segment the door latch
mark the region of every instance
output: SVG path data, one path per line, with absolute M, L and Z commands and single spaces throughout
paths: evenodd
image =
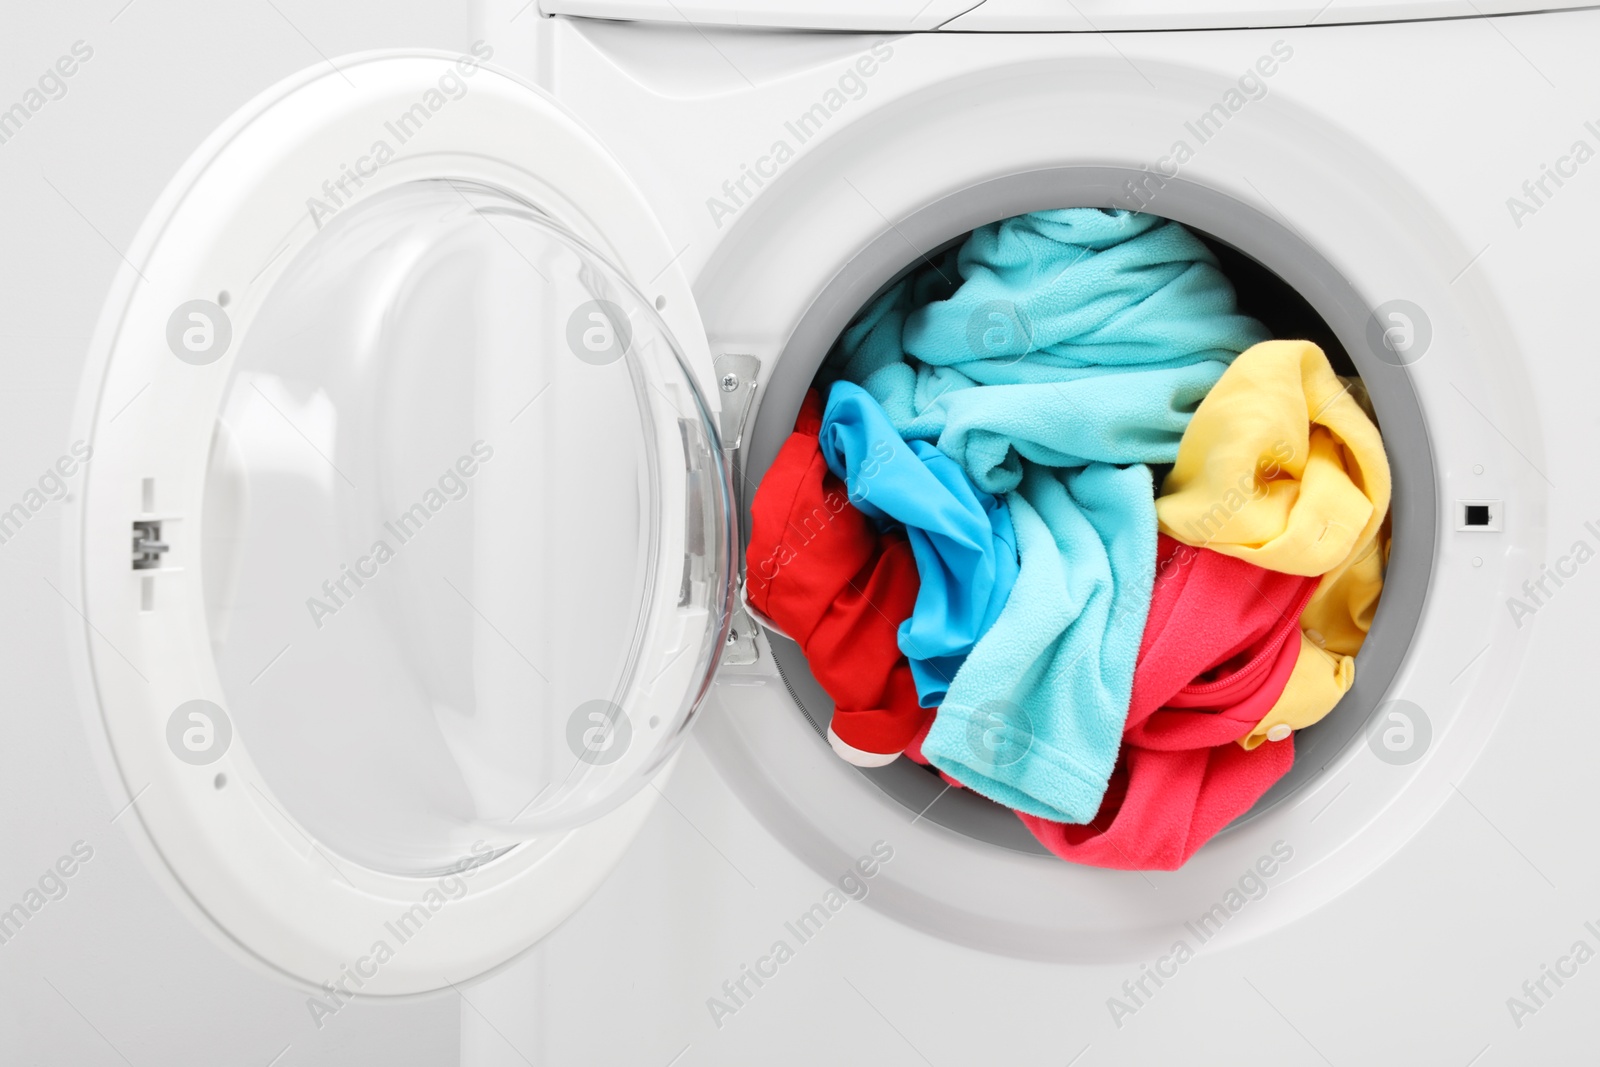
M 163 555 L 170 549 L 170 545 L 161 540 L 161 524 L 159 520 L 135 520 L 132 524 L 132 569 L 137 570 L 157 569 L 161 564 Z

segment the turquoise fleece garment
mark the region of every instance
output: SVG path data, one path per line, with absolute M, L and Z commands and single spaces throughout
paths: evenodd
M 1233 289 L 1204 245 L 1179 224 L 1148 215 L 1096 209 L 1065 209 L 1020 216 L 976 230 L 958 252 L 888 289 L 844 332 L 834 362 L 840 377 L 860 384 L 879 401 L 904 438 L 936 442 L 987 492 L 1006 493 L 1020 483 L 1023 460 L 1072 469 L 1091 463 L 1171 463 L 1192 413 L 1235 355 L 1269 336 L 1261 323 L 1238 312 Z
M 897 645 L 907 655 L 922 707 L 937 707 L 968 653 L 999 615 L 1018 574 L 1016 539 L 1008 510 L 994 495 L 979 491 L 956 463 L 926 441 L 904 442 L 874 399 L 855 384 L 837 381 L 829 393 L 819 437 L 822 453 L 831 472 L 845 482 L 850 499 L 857 509 L 880 524 L 904 527 L 917 565 L 920 585 L 912 616 L 899 625 Z
M 1150 465 L 1172 463 L 1193 411 L 1236 354 L 1269 335 L 1261 324 L 1238 311 L 1233 289 L 1204 245 L 1180 225 L 1154 216 L 1096 209 L 1067 209 L 1020 216 L 976 230 L 960 249 L 892 286 L 843 333 L 830 369 L 872 394 L 905 439 L 930 442 L 960 464 L 981 490 L 1006 496 L 1021 553 L 1018 581 L 994 626 L 982 637 L 951 684 L 921 751 L 933 764 L 974 790 L 1020 811 L 1063 822 L 1085 823 L 1095 815 L 1115 762 L 1153 579 L 1155 534 Z
M 1021 574 L 998 620 L 968 656 L 921 748 L 933 766 L 978 792 L 1020 812 L 1062 822 L 1086 823 L 1098 811 L 1121 739 L 1137 656 L 1153 589 L 1156 535 L 1153 480 L 1148 466 L 1096 464 L 1065 473 L 1029 463 L 1019 488 L 1007 497 L 1021 550 Z

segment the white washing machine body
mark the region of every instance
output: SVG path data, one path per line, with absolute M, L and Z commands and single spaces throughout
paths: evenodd
M 1569 1058 L 1586 1045 L 1600 914 L 1586 909 L 1600 871 L 1570 832 L 1594 806 L 1578 658 L 1596 630 L 1585 564 L 1600 543 L 1600 503 L 1585 476 L 1587 235 L 1600 223 L 1600 79 L 1584 54 L 1600 16 L 1585 9 L 1487 19 L 1425 4 L 1342 26 L 1273 8 L 1194 21 L 1154 7 L 1082 26 L 1023 4 L 745 13 L 576 2 L 538 12 L 490 3 L 477 16 L 493 58 L 410 52 L 341 58 L 269 89 L 206 143 L 151 211 L 99 322 L 73 431 L 96 455 L 67 523 L 71 625 L 91 725 L 132 836 L 177 903 L 239 958 L 303 992 L 316 1025 L 364 997 L 459 994 L 462 1063 L 940 1061 L 1000 1056 L 1025 1062 L 1145 1062 L 1159 1056 L 1313 1062 Z M 904 269 L 986 221 L 1067 203 L 1154 211 L 1193 226 L 1260 263 L 1302 294 L 1367 380 L 1396 467 L 1395 544 L 1387 595 L 1352 691 L 1276 794 L 1175 873 L 1079 869 L 1037 854 L 1009 819 L 902 763 L 868 775 L 836 759 L 818 729 L 818 697 L 800 662 L 737 607 L 733 529 L 830 343 L 856 310 Z M 473 643 L 436 664 L 431 630 L 373 654 L 376 672 L 418 677 L 441 723 L 440 670 L 469 663 L 487 722 L 415 734 L 415 765 L 367 759 L 360 741 L 390 724 L 364 711 L 320 753 L 295 749 L 307 722 L 245 708 L 296 661 L 250 619 L 260 598 L 215 595 L 239 573 L 248 593 L 284 577 L 213 544 L 290 530 L 282 515 L 236 503 L 258 471 L 283 473 L 285 439 L 239 432 L 254 391 L 333 471 L 295 467 L 331 528 L 370 504 L 339 464 L 365 387 L 410 416 L 364 459 L 375 472 L 431 430 L 447 384 L 414 370 L 376 379 L 359 374 L 472 333 L 473 383 L 440 426 L 513 425 L 540 393 L 504 342 L 530 325 L 496 310 L 517 298 L 495 270 L 453 335 L 419 291 L 359 273 L 376 247 L 446 273 L 462 260 L 575 281 L 529 320 L 564 368 L 612 366 L 623 422 L 603 422 L 588 447 L 621 465 L 585 483 L 650 533 L 620 546 L 646 562 L 618 568 L 608 540 L 546 542 L 519 556 L 503 535 L 473 534 L 466 608 Z M 571 691 L 512 715 L 525 647 L 587 654 L 591 632 L 501 631 L 523 588 L 570 592 L 613 572 L 639 577 L 618 618 L 635 628 L 597 723 L 626 707 L 636 739 L 616 764 L 591 758 Z M 330 590 L 293 598 L 311 622 L 375 602 L 335 559 Z M 527 471 L 601 410 L 598 392 L 552 417 L 570 433 L 526 446 Z M 395 817 L 410 773 L 433 783 L 460 774 L 472 804 L 436 791 Z M 575 761 L 530 769 L 505 754 L 526 740 L 570 744 Z M 511 527 L 545 519 L 485 488 L 472 505 Z M 298 389 L 274 352 L 291 349 L 337 387 Z M 240 725 L 214 760 L 183 757 L 210 743 L 219 709 Z M 469 246 L 406 220 L 483 223 Z M 480 813 L 531 785 L 527 807 L 491 820 Z M 338 677 L 337 659 L 313 659 L 293 683 Z M 382 601 L 372 626 L 435 600 Z M 401 951 L 375 952 L 420 901 Z M 229 654 L 221 613 L 258 656 Z M 1491 507 L 1489 528 L 1465 522 L 1466 505 Z M 387 127 L 422 104 L 426 125 Z
M 753 355 L 762 372 L 736 482 L 748 495 L 793 419 L 801 394 L 841 327 L 884 284 L 975 226 L 1022 211 L 1071 203 L 1155 211 L 1194 226 L 1262 262 L 1307 298 L 1352 355 L 1372 391 L 1396 470 L 1395 549 L 1383 613 L 1358 666 L 1358 690 L 1300 753 L 1292 783 L 1172 874 L 1078 869 L 1035 854 L 919 771 L 867 775 L 835 758 L 818 731 L 828 706 L 784 642 L 763 632 L 756 664 L 723 667 L 692 749 L 693 784 L 677 779 L 697 867 L 677 848 L 632 854 L 595 902 L 501 979 L 507 1000 L 538 1005 L 524 1039 L 560 1063 L 620 1014 L 657 1020 L 616 1034 L 619 1060 L 684 1052 L 684 1062 L 860 1060 L 913 1063 L 1003 1057 L 1021 1062 L 1261 1062 L 1557 1061 L 1582 1054 L 1597 993 L 1581 964 L 1599 947 L 1591 889 L 1600 870 L 1570 836 L 1598 800 L 1585 768 L 1591 733 L 1573 660 L 1597 624 L 1584 572 L 1600 507 L 1569 431 L 1586 424 L 1586 237 L 1600 221 L 1600 187 L 1583 170 L 1600 140 L 1600 82 L 1583 57 L 1600 26 L 1594 11 L 1323 26 L 1307 12 L 1202 22 L 1205 32 L 984 32 L 1082 29 L 1079 12 L 937 12 L 942 33 L 808 33 L 802 14 L 579 3 L 545 5 L 572 15 L 517 28 L 502 53 L 573 110 L 638 174 L 692 280 L 713 353 Z M 865 901 L 840 907 L 821 936 L 797 921 L 835 888 L 860 884 Z M 591 1002 L 564 987 L 573 971 L 616 980 L 616 1001 Z M 1095 10 L 1092 30 L 1163 29 L 1168 22 Z M 869 4 L 831 29 L 907 29 Z M 1427 331 L 1410 353 L 1383 352 L 1385 329 Z M 894 854 L 865 880 L 850 873 L 874 848 Z M 1493 530 L 1469 525 L 1464 507 L 1488 503 Z

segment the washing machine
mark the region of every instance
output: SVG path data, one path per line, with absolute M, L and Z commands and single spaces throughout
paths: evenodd
M 1587 1062 L 1600 983 L 1600 867 L 1581 840 L 1598 800 L 1589 758 L 1598 738 L 1580 668 L 1595 637 L 1600 511 L 1585 445 L 1595 424 L 1590 239 L 1600 223 L 1600 12 L 1576 4 L 1058 5 L 1016 0 L 735 5 L 644 0 L 488 0 L 449 10 L 107 11 L 93 33 L 50 15 L 25 35 L 37 87 L 20 90 L 0 161 L 49 213 L 6 258 L 20 294 L 11 316 L 12 507 L 0 519 L 13 593 L 8 673 L 17 681 L 0 970 L 11 991 L 4 1062 L 613 1064 L 772 1063 L 1460 1063 Z M 1243 308 L 1281 334 L 1315 338 L 1366 385 L 1395 476 L 1384 598 L 1345 700 L 1297 738 L 1294 770 L 1177 872 L 1108 871 L 1046 855 L 1012 814 L 904 759 L 860 769 L 829 746 L 830 705 L 799 649 L 743 602 L 743 536 L 751 500 L 836 338 L 873 296 L 985 223 L 1066 205 L 1155 213 L 1194 230 L 1228 269 Z

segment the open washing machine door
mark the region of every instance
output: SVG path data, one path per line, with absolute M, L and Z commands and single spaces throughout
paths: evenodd
M 643 197 L 605 148 L 540 92 L 464 57 L 409 53 L 344 59 L 270 89 L 199 149 L 149 216 L 102 318 L 83 399 L 91 451 L 79 526 L 84 632 L 94 686 L 119 777 L 156 865 L 207 925 L 273 968 L 324 989 L 393 995 L 439 988 L 489 970 L 537 940 L 585 900 L 634 838 L 657 793 L 651 785 L 683 740 L 728 636 L 735 536 L 705 334 L 674 256 Z

